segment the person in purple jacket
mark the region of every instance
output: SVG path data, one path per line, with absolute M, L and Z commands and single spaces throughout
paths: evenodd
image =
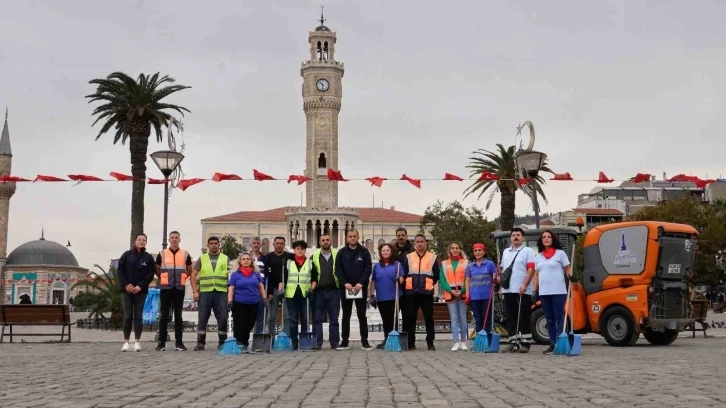
M 379 263 L 374 264 L 371 276 L 371 282 L 369 287 L 370 299 L 371 305 L 378 308 L 382 319 L 384 332 L 384 338 L 383 342 L 377 345 L 376 349 L 384 349 L 388 334 L 393 330 L 397 316 L 394 319 L 395 310 L 396 289 L 398 292 L 399 301 L 402 294 L 402 290 L 400 286 L 403 282 L 403 269 L 400 263 L 395 257 L 392 246 L 387 243 L 383 243 L 379 248 Z
M 264 284 L 264 280 L 253 261 L 250 253 L 244 252 L 238 258 L 239 269 L 231 274 L 229 281 L 228 298 L 228 310 L 232 310 L 233 328 L 233 335 L 244 351 L 248 349 L 250 334 L 256 322 L 257 311 L 261 302 L 266 301 L 266 292 Z

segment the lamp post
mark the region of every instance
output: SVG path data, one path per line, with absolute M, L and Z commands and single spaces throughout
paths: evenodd
M 515 157 L 517 167 L 524 171 L 531 189 L 531 201 L 532 199 L 535 215 L 535 223 L 536 229 L 540 229 L 539 212 L 536 185 L 537 185 L 536 178 L 540 170 L 546 159 L 547 155 L 544 153 L 532 150 L 519 150 Z
M 184 158 L 184 155 L 178 152 L 168 150 L 166 151 L 159 151 L 155 152 L 150 155 L 157 166 L 164 176 L 164 205 L 163 228 L 163 237 L 162 246 L 164 250 L 168 247 L 167 237 L 168 211 L 169 193 L 168 195 L 169 181 L 169 177 L 179 165 Z
M 185 155 L 175 151 L 158 151 L 151 154 L 150 156 L 164 176 L 164 204 L 163 227 L 163 236 L 162 245 L 163 249 L 167 249 L 168 244 L 167 237 L 168 213 L 169 191 L 169 178 L 174 171 L 179 166 Z M 155 341 L 159 341 L 159 327 L 157 324 L 157 331 L 155 337 Z M 167 333 L 167 339 L 164 341 L 169 341 L 170 337 Z M 163 312 L 171 314 L 171 310 Z M 159 310 L 159 316 L 161 315 L 162 311 Z M 160 318 L 156 318 L 160 321 Z

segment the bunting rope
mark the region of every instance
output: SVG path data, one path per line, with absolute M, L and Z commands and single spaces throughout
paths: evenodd
M 0 176 L 0 182 L 4 183 L 15 182 L 66 182 L 75 181 L 74 186 L 86 182 L 131 181 L 144 181 L 150 185 L 171 183 L 173 187 L 185 191 L 190 187 L 205 181 L 285 181 L 289 183 L 296 182 L 299 186 L 312 179 L 303 175 L 290 175 L 286 178 L 279 179 L 269 175 L 253 169 L 253 179 L 244 179 L 236 174 L 229 174 L 216 172 L 211 178 L 167 179 L 159 179 L 149 178 L 145 180 L 117 172 L 112 172 L 108 175 L 113 179 L 103 179 L 92 175 L 76 174 L 67 175 L 67 179 L 48 175 L 38 175 L 32 180 L 20 177 L 7 175 Z M 451 173 L 445 173 L 443 178 L 413 178 L 405 174 L 398 178 L 391 178 L 376 176 L 364 178 L 344 178 L 339 170 L 327 169 L 327 180 L 336 182 L 363 181 L 369 182 L 371 186 L 382 187 L 384 181 L 405 181 L 420 189 L 423 181 L 477 181 L 492 182 L 515 181 L 521 185 L 526 185 L 529 179 L 517 179 L 499 178 L 496 174 L 488 172 L 482 172 L 478 178 L 463 178 Z M 651 180 L 651 174 L 637 173 L 634 177 L 618 180 L 607 177 L 605 173 L 600 171 L 597 179 L 575 179 L 568 173 L 554 173 L 550 181 L 594 182 L 601 184 L 629 181 L 635 183 L 647 182 Z M 719 179 L 702 179 L 696 176 L 689 176 L 682 173 L 668 179 L 667 182 L 692 182 L 699 188 L 703 188 L 707 185 L 719 181 L 726 181 Z

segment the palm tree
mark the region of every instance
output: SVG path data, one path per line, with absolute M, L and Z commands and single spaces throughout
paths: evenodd
M 136 80 L 121 72 L 115 72 L 102 79 L 94 79 L 88 82 L 97 86 L 96 92 L 85 97 L 90 98 L 89 102 L 102 101 L 102 105 L 96 107 L 92 114 L 97 117 L 92 126 L 103 119 L 104 123 L 97 136 L 96 141 L 113 127 L 115 128 L 114 145 L 120 140 L 123 145 L 130 138 L 129 146 L 132 175 L 135 179 L 132 186 L 132 198 L 130 244 L 131 248 L 137 235 L 144 232 L 144 201 L 147 152 L 152 126 L 155 131 L 157 142 L 162 142 L 162 126 L 168 126 L 171 116 L 164 110 L 173 110 L 184 116 L 184 111 L 191 112 L 184 107 L 161 102 L 166 96 L 191 87 L 180 85 L 163 85 L 174 83 L 174 79 L 165 75 L 160 78 L 159 73 L 148 76 L 141 73 Z
M 501 230 L 510 230 L 514 227 L 515 213 L 515 192 L 522 187 L 526 193 L 530 194 L 529 188 L 521 186 L 518 181 L 515 159 L 516 152 L 514 146 L 505 147 L 501 144 L 497 144 L 497 152 L 480 149 L 473 152 L 474 156 L 469 158 L 470 162 L 467 168 L 471 169 L 471 176 L 479 175 L 485 172 L 493 173 L 499 180 L 477 180 L 465 190 L 465 198 L 478 191 L 478 199 L 489 189 L 490 194 L 485 207 L 488 210 L 496 193 L 500 192 L 501 215 L 500 213 Z M 545 181 L 539 174 L 536 180 L 536 190 L 546 204 L 547 200 L 541 186 Z M 543 172 L 552 173 L 545 162 L 540 169 L 540 174 Z
M 99 316 L 103 313 L 111 312 L 109 322 L 112 327 L 120 327 L 123 321 L 123 310 L 120 286 L 116 269 L 112 265 L 107 273 L 100 265 L 94 264 L 94 267 L 100 269 L 102 273 L 93 272 L 89 272 L 86 278 L 79 281 L 73 284 L 71 289 L 81 286 L 88 287 L 95 289 L 93 301 L 88 306 L 90 310 L 89 314 L 89 318 L 94 315 Z

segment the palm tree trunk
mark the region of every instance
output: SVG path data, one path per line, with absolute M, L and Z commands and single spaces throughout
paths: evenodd
M 509 231 L 514 228 L 515 216 L 515 191 L 510 191 L 509 189 L 500 187 L 500 199 L 501 213 L 500 218 L 502 231 Z
M 140 132 L 131 135 L 129 144 L 132 176 L 138 180 L 132 181 L 131 214 L 130 248 L 132 248 L 138 234 L 144 233 L 144 214 L 145 210 L 144 206 L 146 170 L 146 165 L 148 145 L 148 141 L 150 133 L 150 129 Z

